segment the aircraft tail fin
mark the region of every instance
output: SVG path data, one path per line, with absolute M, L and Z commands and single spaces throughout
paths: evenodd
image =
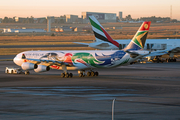
M 104 41 L 114 44 L 115 46 L 119 48 L 119 43 L 112 39 L 111 37 L 103 27 L 94 16 L 89 16 L 89 19 L 94 33 L 96 40 L 96 42 Z
M 144 49 L 144 47 L 148 33 L 150 27 L 151 21 L 147 21 L 143 22 L 139 29 L 136 33 L 132 40 L 131 41 L 127 46 L 127 47 L 123 49 L 126 50 L 135 50 Z

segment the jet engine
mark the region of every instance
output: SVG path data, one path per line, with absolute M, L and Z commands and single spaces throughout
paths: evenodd
M 28 62 L 24 62 L 21 66 L 23 70 L 32 70 L 37 68 L 38 67 L 37 64 L 30 63 Z
M 50 67 L 49 66 L 39 65 L 38 66 L 36 69 L 33 70 L 38 73 L 39 72 L 45 72 L 50 70 Z

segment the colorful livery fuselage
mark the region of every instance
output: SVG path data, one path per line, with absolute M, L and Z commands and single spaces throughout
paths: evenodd
M 128 64 L 138 58 L 133 58 L 129 56 L 131 55 L 121 50 L 105 51 L 104 50 L 102 51 L 96 50 L 98 51 L 26 51 L 18 54 L 14 59 L 14 61 L 17 65 L 22 66 L 24 62 L 34 63 L 35 64 L 39 64 L 39 62 L 40 60 L 42 65 L 49 66 L 53 69 L 57 69 L 62 70 L 61 64 L 66 63 L 67 67 L 67 70 L 82 70 L 94 68 L 108 68 L 115 67 Z M 141 55 L 142 54 L 147 54 L 147 52 L 145 51 L 139 51 Z M 26 56 L 26 59 L 22 59 L 23 54 L 24 55 Z M 36 59 L 39 60 L 39 61 L 36 61 Z

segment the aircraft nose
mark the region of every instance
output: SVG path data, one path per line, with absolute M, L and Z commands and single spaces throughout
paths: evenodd
M 20 59 L 16 56 L 13 60 L 13 62 L 19 66 L 21 66 L 21 59 Z
M 18 56 L 14 57 L 13 61 L 16 65 L 17 63 L 17 57 Z

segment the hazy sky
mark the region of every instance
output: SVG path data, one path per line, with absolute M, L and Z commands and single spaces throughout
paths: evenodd
M 31 16 L 36 17 L 55 16 L 59 16 L 67 14 L 72 14 L 81 16 L 82 11 L 83 12 L 98 12 L 113 13 L 117 13 L 117 16 L 119 11 L 123 11 L 123 17 L 124 17 L 130 14 L 133 18 L 138 18 L 142 16 L 145 17 L 155 16 L 158 17 L 170 17 L 170 7 L 172 4 L 172 18 L 180 20 L 180 0 L 1 0 L 0 5 L 0 18 L 4 18 L 5 16 L 10 17 L 18 16 L 21 17 L 29 17 Z

